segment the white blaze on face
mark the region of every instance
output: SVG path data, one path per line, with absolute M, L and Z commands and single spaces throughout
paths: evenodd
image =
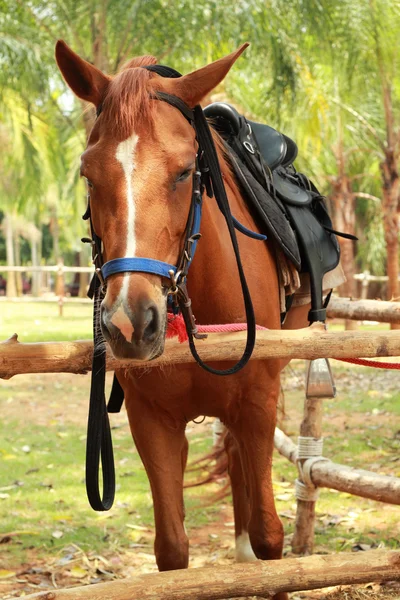
M 121 164 L 125 175 L 126 191 L 126 203 L 127 207 L 126 216 L 126 242 L 125 257 L 134 257 L 136 252 L 135 225 L 135 217 L 136 211 L 133 184 L 133 173 L 135 169 L 135 151 L 139 138 L 137 134 L 133 133 L 130 137 L 118 144 L 115 157 Z M 133 328 L 130 320 L 125 311 L 124 307 L 127 302 L 129 283 L 129 275 L 127 272 L 124 277 L 123 283 L 120 294 L 121 304 L 112 319 L 113 324 L 118 327 L 128 342 L 130 342 L 133 332 Z
M 235 546 L 236 562 L 251 562 L 257 560 L 251 545 L 248 532 L 243 530 L 241 534 L 235 539 Z
M 135 230 L 135 203 L 132 178 L 135 167 L 135 152 L 139 137 L 134 133 L 129 137 L 118 145 L 116 153 L 116 158 L 121 164 L 125 175 L 126 185 L 127 215 L 127 233 L 125 257 L 134 257 L 136 249 Z

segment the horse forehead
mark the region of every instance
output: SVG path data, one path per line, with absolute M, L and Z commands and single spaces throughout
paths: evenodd
M 162 140 L 167 139 L 171 136 L 194 141 L 195 137 L 195 133 L 193 128 L 188 121 L 178 109 L 165 102 L 159 101 L 157 105 L 157 114 L 154 120 L 154 129 L 158 138 Z
M 139 140 L 139 135 L 134 131 L 129 137 L 122 141 L 118 143 L 116 148 L 115 157 L 119 163 L 120 162 L 126 176 L 130 176 L 134 170 L 135 164 L 135 158 L 136 150 Z

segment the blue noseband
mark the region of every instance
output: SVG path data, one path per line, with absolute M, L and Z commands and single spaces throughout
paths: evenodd
M 118 273 L 127 272 L 143 272 L 169 278 L 169 271 L 176 273 L 177 267 L 165 262 L 149 258 L 129 257 L 124 258 L 119 258 L 111 260 L 104 264 L 100 271 L 105 281 L 110 276 Z
M 156 275 L 170 279 L 170 270 L 174 275 L 178 272 L 178 267 L 168 263 L 155 259 L 139 257 L 126 257 L 109 260 L 101 268 L 101 274 L 104 281 L 112 275 L 120 273 L 133 272 L 142 272 Z M 201 191 L 196 190 L 196 176 L 200 178 L 201 173 L 197 172 L 194 176 L 194 191 L 193 189 L 194 204 L 192 225 L 187 235 L 187 239 L 195 238 L 192 243 L 190 253 L 187 262 L 186 273 L 193 259 L 197 244 L 200 231 L 201 218 L 202 212 L 202 196 Z M 245 235 L 258 240 L 266 240 L 266 236 L 249 230 L 233 217 L 233 223 L 236 229 Z

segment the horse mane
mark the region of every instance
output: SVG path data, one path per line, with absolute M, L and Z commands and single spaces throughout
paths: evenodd
M 154 74 L 143 67 L 149 65 L 157 64 L 157 59 L 152 56 L 143 56 L 132 59 L 123 66 L 117 75 L 113 76 L 102 103 L 102 110 L 101 117 L 105 126 L 111 130 L 119 139 L 125 139 L 133 133 L 135 121 L 144 120 L 151 126 L 154 120 L 154 102 L 151 103 L 149 83 Z
M 226 186 L 234 190 L 238 190 L 238 185 L 235 178 L 229 159 L 228 151 L 224 141 L 221 137 L 215 130 L 216 129 L 211 128 L 212 136 L 213 137 L 217 152 L 221 171 L 225 185 Z

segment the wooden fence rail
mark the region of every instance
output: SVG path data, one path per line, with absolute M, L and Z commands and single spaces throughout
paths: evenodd
M 400 581 L 400 551 L 373 550 L 366 552 L 296 558 L 290 558 L 279 561 L 259 561 L 249 564 L 239 564 L 139 575 L 134 578 L 67 589 L 42 592 L 24 597 L 28 600 L 221 600 L 229 598 L 261 596 L 267 598 L 276 593 L 318 589 L 335 585 L 357 584 L 373 582 Z
M 398 505 L 400 505 L 400 478 L 382 475 L 365 470 L 341 465 L 328 460 L 314 463 L 311 468 L 310 475 L 313 484 L 317 487 L 323 487 L 382 502 Z M 276 449 L 286 458 L 297 466 L 297 446 L 287 435 L 276 427 L 274 440 Z
M 400 356 L 400 330 L 377 332 L 360 331 L 328 332 L 323 325 L 317 323 L 305 329 L 285 331 L 275 330 L 257 331 L 257 341 L 252 359 L 280 358 L 289 359 L 343 358 Z M 7 341 L 0 343 L 0 378 L 9 378 L 17 374 L 62 372 L 77 373 L 81 374 L 90 371 L 93 347 L 92 341 L 28 343 L 19 343 L 15 335 Z M 246 332 L 210 334 L 207 339 L 198 342 L 198 350 L 205 361 L 236 360 L 241 356 L 246 337 Z M 187 343 L 180 344 L 176 338 L 166 340 L 166 349 L 162 356 L 152 361 L 117 361 L 107 352 L 107 370 L 115 370 L 119 368 L 146 367 L 155 367 L 168 364 L 194 362 Z
M 371 321 L 376 321 L 384 323 L 400 324 L 400 302 L 393 302 L 374 300 L 355 300 L 347 298 L 332 297 L 327 309 L 327 314 L 328 318 L 339 318 L 352 319 L 362 321 L 366 320 Z

